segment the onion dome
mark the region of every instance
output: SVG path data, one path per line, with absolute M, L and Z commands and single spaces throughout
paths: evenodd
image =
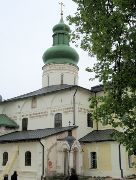
M 77 65 L 79 58 L 79 56 L 75 49 L 69 46 L 70 37 L 69 32 L 70 34 L 70 30 L 69 26 L 64 23 L 63 18 L 64 17 L 61 17 L 60 22 L 56 25 L 54 26 L 52 30 L 53 30 L 53 46 L 51 48 L 47 49 L 43 55 L 43 60 L 45 64 L 52 64 L 50 63 L 59 64 L 72 64 Z
M 68 135 L 65 139 L 68 143 L 70 147 L 70 150 L 72 146 L 75 140 L 76 140 L 75 137 L 72 136 L 72 131 L 70 131 L 72 130 L 68 131 Z

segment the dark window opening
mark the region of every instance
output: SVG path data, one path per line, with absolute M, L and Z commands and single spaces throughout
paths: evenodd
M 90 164 L 92 169 L 96 169 L 97 167 L 97 157 L 96 152 L 91 152 L 90 154 L 91 158 L 90 156 L 91 160 Z
M 7 164 L 8 158 L 8 152 L 4 152 L 3 155 L 3 164 L 1 165 L 5 166 Z
M 25 152 L 25 166 L 31 166 L 31 153 L 32 152 L 29 151 Z
M 28 122 L 28 118 L 23 118 L 22 121 L 22 129 L 23 131 L 27 130 Z
M 89 113 L 87 115 L 87 127 L 92 127 L 93 129 L 93 120 L 92 115 L 93 114 Z

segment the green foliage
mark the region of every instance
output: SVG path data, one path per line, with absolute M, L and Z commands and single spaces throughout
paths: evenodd
M 90 99 L 91 103 L 90 107 L 91 107 L 94 112 L 94 115 L 97 121 L 100 121 L 104 124 L 111 124 L 114 128 L 119 127 L 123 128 L 123 132 L 116 133 L 115 138 L 124 145 L 130 153 L 136 152 L 136 1 L 134 0 L 73 0 L 77 5 L 77 11 L 73 17 L 69 16 L 68 18 L 70 23 L 75 25 L 75 30 L 72 37 L 73 41 L 77 42 L 79 41 L 81 48 L 88 52 L 92 56 L 96 56 L 97 62 L 92 69 L 87 68 L 89 72 L 95 72 L 95 78 L 99 78 L 100 81 L 103 85 L 104 94 L 103 97 L 94 97 Z

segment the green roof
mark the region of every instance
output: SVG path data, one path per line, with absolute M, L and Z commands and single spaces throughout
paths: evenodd
M 3 126 L 11 128 L 18 128 L 18 126 L 16 122 L 15 122 L 10 118 L 6 115 L 4 114 L 0 114 L 0 126 Z

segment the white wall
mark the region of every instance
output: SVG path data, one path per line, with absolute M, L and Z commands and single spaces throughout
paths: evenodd
M 48 64 L 44 66 L 43 67 L 42 83 L 42 87 L 46 87 L 48 86 L 62 84 L 77 85 L 78 83 L 78 67 L 74 65 L 66 64 Z M 61 76 L 63 73 L 63 82 L 61 82 Z

